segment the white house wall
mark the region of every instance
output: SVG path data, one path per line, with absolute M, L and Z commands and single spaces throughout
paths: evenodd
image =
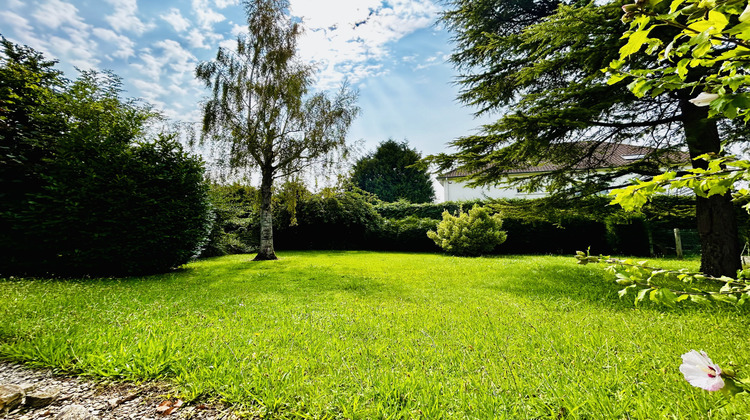
M 474 188 L 468 186 L 466 181 L 459 181 L 443 178 L 438 180 L 443 188 L 443 201 L 464 201 L 482 199 L 526 199 L 541 198 L 549 195 L 545 192 L 525 193 L 520 192 L 514 187 L 490 186 Z M 619 177 L 612 181 L 612 186 L 621 186 L 628 185 L 635 176 L 630 175 Z
M 534 198 L 544 197 L 546 194 L 542 192 L 536 193 L 519 193 L 515 187 L 484 187 L 474 188 L 467 186 L 467 182 L 442 179 L 440 181 L 443 188 L 444 201 L 464 201 L 489 198 L 489 199 Z

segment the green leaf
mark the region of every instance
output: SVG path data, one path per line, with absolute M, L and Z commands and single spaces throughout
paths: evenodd
M 734 305 L 739 301 L 738 297 L 734 295 L 733 295 L 712 294 L 711 297 L 712 300 L 730 304 Z
M 676 12 L 680 5 L 681 5 L 686 1 L 684 0 L 673 0 L 670 6 L 669 12 L 672 13 Z
M 639 302 L 641 302 L 645 300 L 649 292 L 653 290 L 654 289 L 648 288 L 639 291 L 635 298 L 635 305 L 637 306 Z
M 677 71 L 679 76 L 683 81 L 687 75 L 688 71 L 688 64 L 689 64 L 691 60 L 687 58 L 685 58 L 680 60 L 677 64 Z
M 617 73 L 611 75 L 607 82 L 608 85 L 612 85 L 617 83 L 627 78 L 628 76 L 627 74 L 621 73 Z
M 690 295 L 690 299 L 695 303 L 703 305 L 706 305 L 710 304 L 710 301 L 706 296 L 702 295 Z
M 633 33 L 629 36 L 628 41 L 620 50 L 620 59 L 623 59 L 639 51 L 643 44 L 649 40 L 648 36 L 650 31 L 653 28 L 649 28 L 646 30 L 638 30 Z

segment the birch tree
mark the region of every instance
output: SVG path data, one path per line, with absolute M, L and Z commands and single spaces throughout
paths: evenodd
M 311 92 L 315 74 L 314 66 L 301 62 L 297 54 L 297 41 L 302 32 L 302 27 L 288 16 L 289 0 L 249 0 L 244 2 L 250 34 L 238 36 L 234 50 L 219 48 L 216 59 L 197 65 L 196 77 L 213 91 L 202 105 L 203 119 L 201 140 L 223 148 L 228 152 L 230 168 L 238 171 L 257 170 L 261 177 L 260 248 L 255 260 L 276 260 L 273 243 L 272 208 L 272 191 L 275 180 L 292 175 L 327 157 L 335 150 L 345 146 L 346 133 L 358 112 L 356 104 L 357 95 L 344 83 L 335 95 Z

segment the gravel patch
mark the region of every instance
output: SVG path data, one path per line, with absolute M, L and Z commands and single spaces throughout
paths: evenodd
M 12 402 L 13 406 L 0 409 L 0 419 L 36 420 L 41 419 L 71 420 L 76 419 L 105 420 L 116 420 L 141 419 L 145 420 L 182 419 L 228 420 L 239 418 L 229 409 L 213 404 L 207 404 L 196 402 L 185 404 L 175 398 L 167 398 L 171 393 L 168 385 L 150 383 L 138 385 L 125 383 L 115 383 L 95 382 L 74 377 L 58 376 L 47 370 L 35 370 L 16 364 L 0 361 L 0 386 L 6 385 L 8 390 L 23 389 L 24 397 L 20 403 Z

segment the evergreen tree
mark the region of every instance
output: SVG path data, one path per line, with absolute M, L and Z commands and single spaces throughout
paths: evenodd
M 434 189 L 427 170 L 412 166 L 420 161 L 422 155 L 414 149 L 409 148 L 407 142 L 400 142 L 390 139 L 380 143 L 376 151 L 358 160 L 355 165 L 352 174 L 352 182 L 360 188 L 376 195 L 383 201 L 392 202 L 403 199 L 413 203 L 426 203 L 434 200 Z
M 649 176 L 659 174 L 663 168 L 686 162 L 673 162 L 674 151 L 686 147 L 692 157 L 708 152 L 720 153 L 722 134 L 725 140 L 734 138 L 736 128 L 707 118 L 706 109 L 693 106 L 688 100 L 694 96 L 688 91 L 663 92 L 652 97 L 637 98 L 622 84 L 608 84 L 606 75 L 600 70 L 619 57 L 619 50 L 625 44 L 619 37 L 628 28 L 621 22 L 623 1 L 614 1 L 606 4 L 577 2 L 557 6 L 557 2 L 522 0 L 454 0 L 442 19 L 455 33 L 456 50 L 451 59 L 460 71 L 461 102 L 479 107 L 479 113 L 504 112 L 496 122 L 485 126 L 479 134 L 460 138 L 451 142 L 458 152 L 429 157 L 442 169 L 459 167 L 472 174 L 469 180 L 477 186 L 505 180 L 507 171 L 520 167 L 547 164 L 559 168 L 547 174 L 534 175 L 518 181 L 525 190 L 545 189 L 555 194 L 587 194 L 607 189 L 613 180 L 627 174 Z M 697 213 L 703 250 L 702 271 L 716 275 L 734 275 L 739 266 L 739 250 L 734 212 L 729 196 L 717 196 L 709 199 L 698 198 Z M 624 142 L 641 144 L 658 148 L 656 152 L 610 172 L 593 171 L 609 144 Z M 674 35 L 671 28 L 660 28 L 651 35 L 667 38 Z M 643 55 L 640 67 L 655 65 L 653 57 Z

